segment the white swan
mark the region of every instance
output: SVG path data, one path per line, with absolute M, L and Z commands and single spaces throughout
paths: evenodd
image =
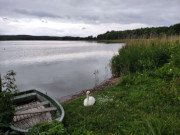
M 92 106 L 95 102 L 95 98 L 91 96 L 88 95 L 90 95 L 90 91 L 87 91 L 86 94 L 87 98 L 85 99 L 84 100 L 84 106 Z

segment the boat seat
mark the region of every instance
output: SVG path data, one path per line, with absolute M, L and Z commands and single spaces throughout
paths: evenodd
M 33 110 L 29 110 L 23 111 L 19 111 L 15 113 L 16 116 L 21 115 L 33 114 L 38 113 L 48 112 L 52 111 L 56 111 L 58 109 L 55 107 L 50 107 L 41 109 Z
M 49 104 L 49 102 L 47 101 L 43 101 L 45 102 L 35 103 L 37 104 L 32 104 L 26 107 L 18 108 L 17 107 L 16 112 L 28 110 L 34 108 L 36 108 L 40 106 L 44 106 Z

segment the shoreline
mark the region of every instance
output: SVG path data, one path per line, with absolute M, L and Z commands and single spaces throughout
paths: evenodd
M 109 78 L 110 79 L 104 81 L 97 86 L 95 87 L 94 88 L 81 90 L 75 93 L 65 96 L 62 97 L 56 100 L 61 103 L 66 103 L 70 102 L 75 99 L 81 96 L 82 96 L 86 95 L 86 91 L 88 91 L 88 90 L 92 93 L 103 90 L 105 88 L 111 87 L 118 84 L 121 78 L 119 77 L 113 77 Z

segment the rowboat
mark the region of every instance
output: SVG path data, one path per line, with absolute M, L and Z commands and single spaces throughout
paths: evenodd
M 22 92 L 15 94 L 14 103 L 16 107 L 15 108 L 15 113 L 12 124 L 11 124 L 10 128 L 17 133 L 25 133 L 36 124 L 38 123 L 49 122 L 53 120 L 58 120 L 56 121 L 62 122 L 63 119 L 65 114 L 64 111 L 63 107 L 55 100 L 48 96 L 48 95 L 41 92 L 33 89 L 34 90 L 30 90 Z

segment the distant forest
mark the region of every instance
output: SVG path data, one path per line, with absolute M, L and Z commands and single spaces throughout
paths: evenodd
M 98 35 L 97 38 L 99 40 L 109 40 L 126 39 L 130 39 L 147 38 L 161 37 L 165 36 L 180 35 L 180 23 L 173 25 L 169 27 L 158 27 L 146 28 L 142 28 L 133 30 L 117 31 L 109 31 L 111 32 L 107 31 L 106 33 Z
M 45 36 L 40 36 L 22 35 L 0 35 L 0 40 L 109 40 L 126 39 L 130 39 L 147 38 L 151 38 L 158 37 L 169 36 L 180 35 L 180 23 L 167 27 L 161 27 L 143 28 L 133 30 L 117 31 L 107 31 L 106 33 L 98 35 L 97 37 L 90 36 L 86 37 L 75 37 L 67 36 L 63 37 Z
M 38 36 L 24 35 L 0 35 L 0 40 L 90 40 L 94 38 L 92 36 L 84 37 L 74 37 L 68 36 L 62 37 L 48 36 Z

